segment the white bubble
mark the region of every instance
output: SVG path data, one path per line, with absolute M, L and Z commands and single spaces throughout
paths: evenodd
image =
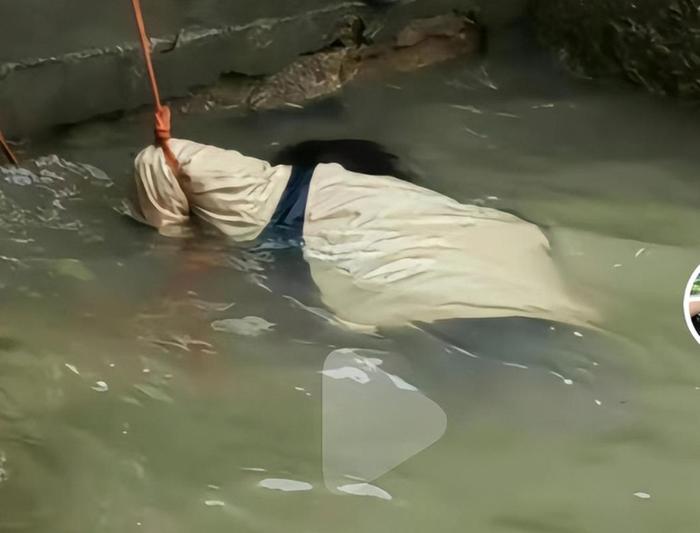
M 270 478 L 262 480 L 258 484 L 260 487 L 272 490 L 277 490 L 285 492 L 291 492 L 310 491 L 313 487 L 311 484 L 306 482 L 279 478 Z
M 355 357 L 354 361 L 360 365 L 364 367 L 369 371 L 375 371 L 383 364 L 383 360 L 378 358 L 366 357 Z
M 529 368 L 525 365 L 523 365 L 518 363 L 508 362 L 502 362 L 502 365 L 505 366 L 510 367 L 527 370 Z
M 338 490 L 344 493 L 352 495 L 376 497 L 385 500 L 392 500 L 392 497 L 389 493 L 382 489 L 373 485 L 366 483 L 359 483 L 355 484 L 349 484 L 338 487 Z
M 397 388 L 403 390 L 415 392 L 418 391 L 418 388 L 408 383 L 400 377 L 392 374 L 387 374 L 388 377 Z
M 103 381 L 97 381 L 94 386 L 90 387 L 94 390 L 98 392 L 106 392 L 110 389 L 109 388 L 107 383 Z
M 320 373 L 327 377 L 339 380 L 346 379 L 350 379 L 358 383 L 363 384 L 370 382 L 370 379 L 367 373 L 360 369 L 355 367 L 350 367 L 348 366 L 340 368 L 320 371 Z
M 572 385 L 573 383 L 573 381 L 571 379 L 567 378 L 557 372 L 551 371 L 549 373 L 559 378 L 567 385 Z

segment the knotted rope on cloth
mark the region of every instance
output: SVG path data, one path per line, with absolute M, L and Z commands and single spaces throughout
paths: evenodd
M 150 42 L 147 35 L 140 0 L 132 0 L 132 4 L 135 18 L 140 38 L 140 42 L 145 62 L 147 72 L 154 100 L 155 112 L 155 144 L 163 150 L 167 163 L 175 175 L 179 178 L 181 174 L 180 164 L 171 149 L 168 142 L 171 137 L 171 114 L 170 109 L 166 106 L 162 105 L 156 77 L 152 61 L 152 51 Z

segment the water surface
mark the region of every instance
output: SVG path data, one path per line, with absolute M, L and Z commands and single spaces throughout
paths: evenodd
M 351 86 L 340 98 L 306 108 L 243 118 L 233 110 L 175 119 L 175 135 L 267 157 L 281 144 L 309 138 L 360 137 L 382 141 L 412 164 L 429 186 L 461 200 L 511 210 L 544 227 L 553 242 L 553 256 L 572 292 L 601 314 L 601 332 L 521 327 L 508 322 L 473 325 L 473 356 L 455 351 L 419 330 L 403 328 L 372 335 L 329 322 L 312 287 L 294 284 L 301 266 L 290 255 L 238 246 L 209 237 L 198 240 L 169 240 L 127 220 L 114 210 L 128 192 L 133 155 L 150 140 L 147 117 L 71 127 L 31 149 L 40 160 L 24 174 L 3 168 L 0 178 L 0 530 L 37 532 L 342 531 L 624 532 L 695 531 L 698 520 L 700 369 L 697 346 L 684 327 L 682 298 L 687 279 L 700 260 L 697 170 L 698 111 L 676 102 L 651 98 L 628 89 L 572 80 L 518 39 L 476 63 L 459 62 L 415 74 Z M 381 369 L 414 388 L 385 389 L 387 404 L 418 393 L 432 400 L 446 417 L 446 432 L 436 443 L 370 483 L 380 491 L 334 490 L 323 481 L 323 455 L 325 361 L 342 348 L 381 361 Z M 386 452 L 392 429 L 367 455 Z

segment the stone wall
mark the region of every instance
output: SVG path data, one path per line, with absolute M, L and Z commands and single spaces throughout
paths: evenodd
M 700 98 L 700 0 L 534 0 L 532 8 L 538 33 L 543 43 L 552 48 L 568 67 L 580 75 L 594 77 L 618 77 L 642 86 L 654 93 L 683 97 Z
M 72 123 L 116 111 L 135 108 L 150 102 L 129 0 L 0 0 L 0 125 L 8 135 L 22 136 L 59 124 Z M 256 75 L 274 72 L 302 53 L 324 46 L 342 18 L 351 14 L 362 16 L 380 37 L 414 17 L 438 14 L 454 8 L 469 10 L 474 7 L 473 0 L 407 0 L 398 2 L 323 0 L 143 0 L 145 15 L 151 36 L 156 42 L 154 59 L 164 97 L 182 96 L 193 87 L 211 84 L 225 71 Z

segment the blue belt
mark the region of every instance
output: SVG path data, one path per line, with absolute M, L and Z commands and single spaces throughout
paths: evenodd
M 293 166 L 289 180 L 270 221 L 260 237 L 265 240 L 284 241 L 290 244 L 303 245 L 303 234 L 305 214 L 310 184 L 315 167 L 307 167 Z

